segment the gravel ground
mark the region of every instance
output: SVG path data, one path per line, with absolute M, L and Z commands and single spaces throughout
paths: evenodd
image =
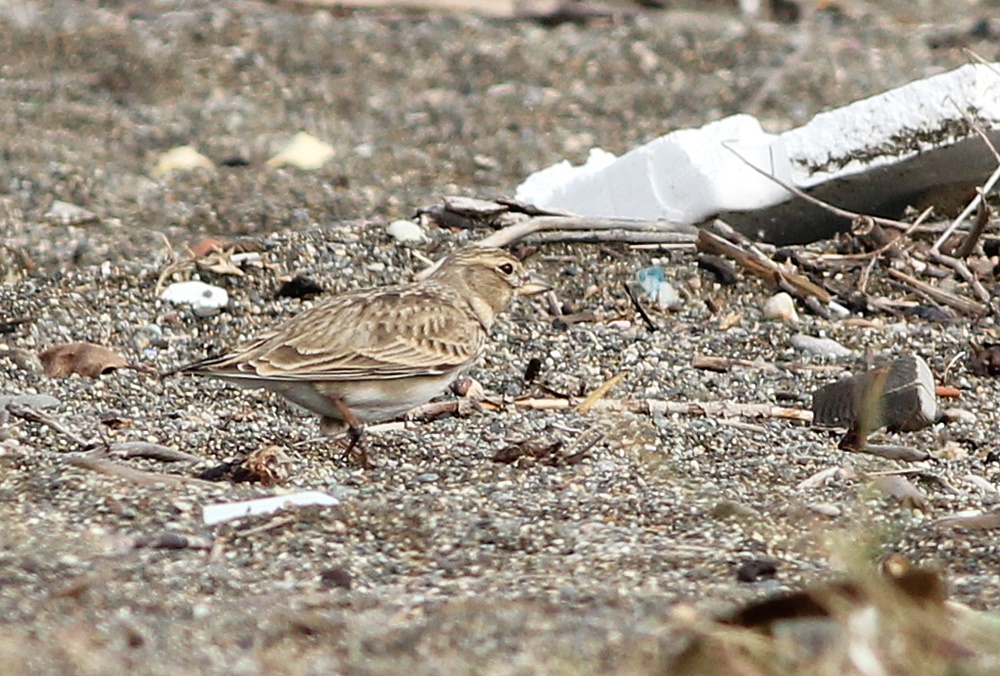
M 447 195 L 508 196 L 527 173 L 563 158 L 580 162 L 593 144 L 617 152 L 671 130 L 753 108 L 774 131 L 800 124 L 819 111 L 964 63 L 963 45 L 992 60 L 999 49 L 989 34 L 962 39 L 991 3 L 845 3 L 794 25 L 745 21 L 722 5 L 554 27 L 467 17 L 332 12 L 239 2 L 121 4 L 0 2 L 0 229 L 0 322 L 27 317 L 2 338 L 0 394 L 47 395 L 58 400 L 45 412 L 85 439 L 155 442 L 202 457 L 198 466 L 130 458 L 125 465 L 182 478 L 273 445 L 285 452 L 289 479 L 278 489 L 228 481 L 151 484 L 94 472 L 67 461 L 80 446 L 45 426 L 10 416 L 0 431 L 0 660 L 24 673 L 645 673 L 678 647 L 673 615 L 690 605 L 701 614 L 829 576 L 857 559 L 897 553 L 944 570 L 953 598 L 980 610 L 1000 606 L 994 535 L 933 528 L 931 519 L 965 509 L 988 509 L 997 498 L 962 480 L 971 473 L 999 485 L 997 383 L 965 369 L 969 338 L 995 339 L 994 320 L 945 324 L 887 318 L 866 325 L 804 316 L 796 325 L 763 321 L 760 307 L 771 292 L 752 278 L 724 288 L 698 268 L 692 251 L 639 252 L 622 245 L 544 245 L 528 263 L 552 283 L 567 312 L 594 312 L 596 321 L 564 326 L 552 320 L 544 299 L 522 300 L 497 323 L 491 348 L 471 373 L 488 391 L 507 398 L 544 391 L 587 393 L 615 374 L 626 373 L 610 398 L 754 402 L 808 407 L 810 391 L 860 360 L 806 357 L 788 345 L 794 333 L 831 337 L 860 354 L 919 354 L 958 388 L 975 421 L 936 426 L 904 438 L 936 459 L 914 465 L 837 451 L 835 434 L 788 421 L 526 410 L 511 407 L 407 424 L 371 437 L 375 469 L 362 469 L 317 435 L 316 423 L 265 394 L 187 378 L 160 379 L 152 374 L 240 341 L 311 302 L 275 296 L 282 279 L 304 272 L 332 292 L 408 279 L 431 259 L 486 233 L 435 229 L 415 248 L 394 243 L 385 225 Z M 200 278 L 228 289 L 232 300 L 227 311 L 204 319 L 156 299 L 162 271 L 206 235 L 254 241 L 263 261 L 236 275 L 203 271 Z M 45 378 L 33 353 L 70 340 L 101 343 L 149 369 L 121 369 L 98 378 Z M 296 489 L 326 490 L 342 503 L 205 528 L 200 506 Z M 679 310 L 653 314 L 661 329 L 650 333 L 634 316 L 621 284 L 650 264 L 663 264 L 684 299 Z M 303 128 L 333 145 L 336 158 L 316 172 L 268 169 L 263 161 Z M 605 437 L 578 461 L 493 463 L 492 456 L 517 441 L 574 443 L 597 430 Z M 875 489 L 866 474 L 915 466 L 945 481 L 921 483 L 930 506 L 914 511 Z M 221 165 L 217 171 L 150 178 L 159 154 L 189 143 Z M 689 367 L 695 353 L 803 367 L 705 372 Z M 69 201 L 98 215 L 97 222 L 69 225 L 45 219 L 53 200 Z M 738 583 L 734 568 L 758 559 L 778 562 L 776 578 Z M 165 533 L 189 538 L 184 548 L 142 546 Z M 819 470 L 844 469 L 815 488 L 798 487 Z M 522 378 L 532 357 L 543 365 L 534 384 Z M 755 96 L 771 77 L 780 78 L 772 96 Z M 719 325 L 731 311 L 741 316 L 731 329 Z M 181 268 L 167 280 L 191 279 L 193 271 Z

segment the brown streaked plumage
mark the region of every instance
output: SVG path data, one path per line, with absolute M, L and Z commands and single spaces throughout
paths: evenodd
M 360 424 L 390 420 L 442 393 L 454 379 L 480 356 L 496 316 L 509 306 L 515 296 L 535 294 L 549 287 L 531 278 L 517 259 L 501 249 L 468 247 L 452 253 L 426 279 L 413 283 L 359 290 L 327 298 L 230 353 L 186 365 L 177 371 L 219 378 L 244 387 L 266 388 L 321 416 L 324 431 L 331 432 L 347 423 L 356 435 Z

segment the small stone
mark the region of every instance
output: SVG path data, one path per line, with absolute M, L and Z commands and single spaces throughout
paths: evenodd
M 195 315 L 201 317 L 210 316 L 228 305 L 229 299 L 226 290 L 200 281 L 177 282 L 168 286 L 161 295 L 162 300 L 179 305 L 190 305 Z
M 955 423 L 970 425 L 974 425 L 977 421 L 977 417 L 975 413 L 971 411 L 957 407 L 949 407 L 940 412 L 942 421 L 954 424 Z
M 214 165 L 211 160 L 197 151 L 193 146 L 187 145 L 173 148 L 164 153 L 160 158 L 152 172 L 153 177 L 159 178 L 174 172 L 186 172 L 201 169 L 214 170 Z
M 406 220 L 396 220 L 389 224 L 387 228 L 387 232 L 397 243 L 421 243 L 428 240 L 422 228 L 417 224 L 412 221 Z
M 0 410 L 5 409 L 8 405 L 13 404 L 20 406 L 26 406 L 37 409 L 52 408 L 59 406 L 61 402 L 58 398 L 45 394 L 0 394 Z
M 837 358 L 850 357 L 854 355 L 854 351 L 847 348 L 836 341 L 828 338 L 823 338 L 811 336 L 804 334 L 795 334 L 790 340 L 792 347 L 799 351 L 823 357 Z
M 299 274 L 288 280 L 283 282 L 276 295 L 279 297 L 306 299 L 322 294 L 325 290 L 321 284 L 307 275 L 303 274 Z
M 827 305 L 827 309 L 830 311 L 831 315 L 837 318 L 844 319 L 850 317 L 851 311 L 846 307 L 832 300 Z
M 712 517 L 719 519 L 734 519 L 740 521 L 757 519 L 760 515 L 754 508 L 739 502 L 727 499 L 723 499 L 714 506 L 711 511 Z
M 830 503 L 812 503 L 805 505 L 809 510 L 817 514 L 830 518 L 835 518 L 841 515 L 842 511 L 841 508 L 834 504 Z
M 798 317 L 795 306 L 794 300 L 787 292 L 780 292 L 767 300 L 763 307 L 763 315 L 766 320 L 792 322 L 798 321 Z
M 96 214 L 86 209 L 73 204 L 58 200 L 54 200 L 49 210 L 45 213 L 44 218 L 49 222 L 61 225 L 76 225 L 87 223 L 97 222 L 101 219 Z
M 279 167 L 289 165 L 307 171 L 316 170 L 322 167 L 335 154 L 333 147 L 307 132 L 299 132 L 274 156 L 267 161 L 267 165 L 271 167 Z
M 746 583 L 756 582 L 762 579 L 775 577 L 777 573 L 779 562 L 772 559 L 754 559 L 746 562 L 737 567 L 735 574 L 738 581 Z

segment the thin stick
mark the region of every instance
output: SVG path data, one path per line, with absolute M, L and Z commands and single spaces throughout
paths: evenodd
M 502 247 L 539 232 L 555 230 L 568 231 L 595 231 L 618 230 L 636 232 L 667 234 L 677 235 L 681 234 L 689 236 L 690 242 L 697 233 L 697 228 L 693 225 L 663 221 L 658 221 L 623 219 L 610 219 L 562 216 L 539 216 L 520 220 L 495 232 L 477 243 L 478 246 L 491 247 Z
M 835 215 L 852 220 L 862 217 L 871 219 L 874 223 L 908 231 L 911 225 L 896 220 L 862 214 L 841 208 L 824 201 L 809 194 L 797 187 L 787 183 L 759 168 L 741 155 L 727 143 L 722 143 L 724 147 L 735 155 L 740 161 L 759 174 L 769 179 L 777 185 L 790 193 Z
M 988 310 L 985 306 L 977 302 L 937 288 L 897 270 L 889 268 L 887 272 L 892 277 L 924 296 L 949 306 L 966 314 L 980 316 L 986 314 Z
M 622 285 L 631 302 L 650 332 L 655 332 L 658 328 L 646 312 L 631 288 L 627 282 L 623 282 Z
M 52 429 L 56 432 L 64 436 L 74 443 L 82 447 L 87 447 L 92 445 L 96 442 L 86 440 L 68 428 L 51 416 L 37 409 L 27 405 L 11 403 L 6 406 L 11 415 L 32 422 L 39 423 Z
M 975 247 L 985 230 L 990 220 L 990 209 L 985 199 L 985 195 L 979 194 L 980 198 L 976 218 L 971 229 L 955 252 L 955 257 L 959 259 L 964 259 L 969 257 L 972 253 Z
M 91 454 L 68 457 L 62 456 L 70 464 L 85 469 L 110 476 L 124 479 L 134 483 L 149 485 L 160 483 L 172 485 L 185 485 L 218 486 L 215 483 L 184 476 L 158 473 L 128 467 L 114 462 L 104 457 L 99 457 Z
M 939 251 L 941 246 L 954 232 L 962 222 L 966 220 L 971 213 L 977 208 L 981 200 L 985 199 L 985 195 L 989 193 L 1000 179 L 1000 166 L 998 166 L 983 185 L 982 188 L 963 210 L 942 233 L 932 246 L 932 251 Z
M 768 418 L 785 419 L 808 423 L 812 423 L 812 412 L 807 410 L 766 404 L 727 402 L 723 401 L 693 402 L 683 402 L 648 399 L 632 399 L 616 400 L 602 399 L 594 404 L 592 411 L 639 413 L 649 415 L 664 415 L 673 414 L 730 417 Z M 515 401 L 516 406 L 533 410 L 568 410 L 573 408 L 576 404 L 574 399 L 549 398 L 526 398 Z

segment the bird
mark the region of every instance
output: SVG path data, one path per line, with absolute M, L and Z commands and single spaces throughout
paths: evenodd
M 415 282 L 355 290 L 327 298 L 229 352 L 190 363 L 170 371 L 220 379 L 245 388 L 264 388 L 303 408 L 320 416 L 320 429 L 326 436 L 347 431 L 351 437 L 348 453 L 359 444 L 366 424 L 392 420 L 443 393 L 483 352 L 496 317 L 518 297 L 545 292 L 552 287 L 528 272 L 519 260 L 503 249 L 469 246 L 451 253 L 423 279 Z

